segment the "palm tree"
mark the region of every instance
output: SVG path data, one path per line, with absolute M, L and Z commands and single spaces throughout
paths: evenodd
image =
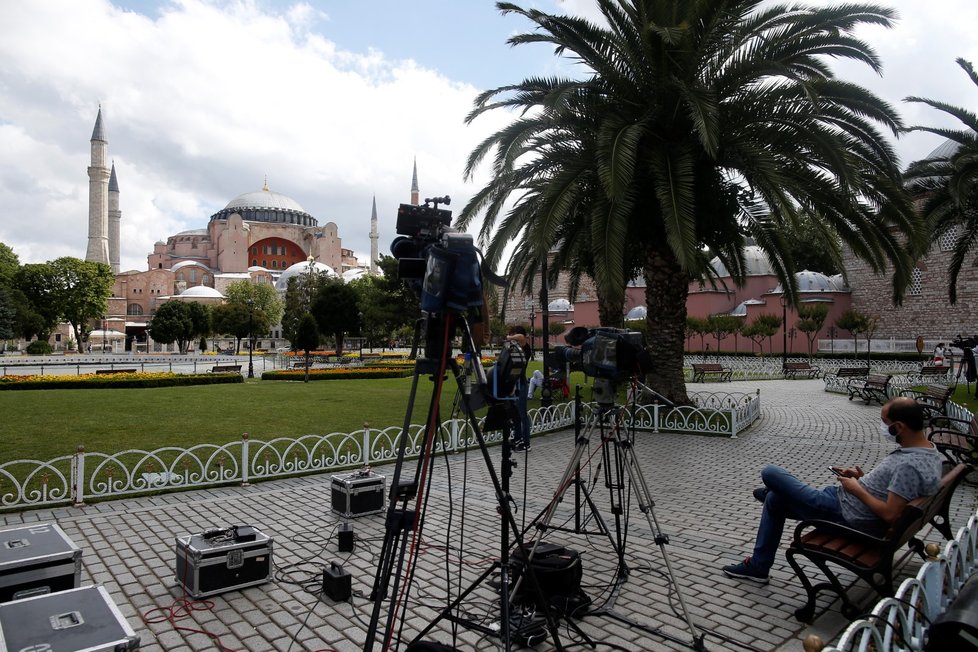
M 978 116 L 973 112 L 937 101 L 916 97 L 908 97 L 905 101 L 927 104 L 959 119 L 967 128 L 958 130 L 920 126 L 909 127 L 907 131 L 925 131 L 942 136 L 952 142 L 951 147 L 941 147 L 934 158 L 923 159 L 910 164 L 906 174 L 912 195 L 922 201 L 922 213 L 934 243 L 948 232 L 956 230 L 957 234 L 949 266 L 949 300 L 953 305 L 957 299 L 957 280 L 965 260 L 978 242 Z M 961 57 L 955 61 L 966 72 L 973 83 L 978 87 L 978 76 L 970 63 Z
M 531 78 L 481 94 L 468 120 L 497 107 L 517 110 L 521 116 L 478 145 L 469 158 L 467 175 L 492 154 L 492 180 L 475 195 L 460 215 L 460 226 L 483 214 L 482 238 L 500 243 L 522 238 L 536 252 L 544 251 L 558 240 L 586 233 L 598 291 L 609 298 L 621 293 L 628 268 L 634 261 L 646 278 L 647 322 L 653 366 L 648 382 L 672 401 L 686 402 L 682 357 L 688 285 L 710 275 L 707 254 L 719 256 L 737 284 L 746 278 L 742 248 L 749 236 L 766 252 L 791 302 L 795 303 L 794 264 L 783 231 L 806 216 L 812 216 L 828 248 L 848 247 L 878 273 L 893 266 L 895 300 L 899 300 L 909 278 L 910 259 L 904 243 L 918 246 L 919 227 L 903 188 L 895 155 L 880 128 L 896 133 L 901 126 L 895 110 L 865 89 L 834 78 L 824 59 L 830 56 L 861 61 L 878 71 L 881 65 L 872 49 L 852 34 L 863 23 L 890 26 L 894 11 L 874 4 L 849 4 L 827 7 L 763 6 L 760 0 L 596 0 L 606 25 L 499 2 L 500 11 L 525 16 L 537 29 L 511 38 L 510 44 L 547 43 L 579 64 L 584 78 Z M 500 221 L 507 200 L 516 202 Z

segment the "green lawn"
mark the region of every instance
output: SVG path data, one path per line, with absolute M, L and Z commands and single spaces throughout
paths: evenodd
M 412 382 L 408 379 L 340 380 L 301 382 L 251 380 L 241 384 L 170 388 L 98 390 L 33 390 L 0 392 L 0 462 L 28 458 L 44 460 L 74 452 L 80 444 L 90 451 L 111 453 L 132 448 L 151 449 L 165 446 L 186 447 L 205 442 L 218 444 L 238 440 L 245 431 L 254 439 L 356 431 L 367 421 L 374 428 L 402 425 Z M 430 379 L 421 377 L 412 422 L 423 423 L 433 388 Z M 446 383 L 442 398 L 442 420 L 449 418 L 457 387 L 451 377 Z M 530 402 L 530 408 L 540 405 L 538 400 Z

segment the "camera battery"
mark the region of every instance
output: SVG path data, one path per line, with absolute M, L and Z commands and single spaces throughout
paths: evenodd
M 354 552 L 354 530 L 352 524 L 348 523 L 340 523 L 338 531 L 338 552 Z
M 0 603 L 13 600 L 75 588 L 80 585 L 81 551 L 56 523 L 39 522 L 30 525 L 0 530 Z
M 362 471 L 351 474 L 332 476 L 331 487 L 332 511 L 345 518 L 352 518 L 379 513 L 384 510 L 386 477 L 369 471 Z
M 331 599 L 338 602 L 349 600 L 352 593 L 352 580 L 351 576 L 341 565 L 336 562 L 331 562 L 330 566 L 324 569 L 323 580 L 323 592 Z

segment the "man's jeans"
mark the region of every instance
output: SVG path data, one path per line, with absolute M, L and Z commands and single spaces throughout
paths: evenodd
M 838 496 L 840 489 L 838 485 L 832 485 L 821 489 L 817 489 L 800 481 L 784 469 L 773 465 L 768 465 L 761 472 L 762 481 L 769 490 L 764 503 L 751 564 L 760 570 L 765 571 L 771 567 L 780 543 L 785 523 L 788 518 L 799 520 L 818 519 L 844 523 Z

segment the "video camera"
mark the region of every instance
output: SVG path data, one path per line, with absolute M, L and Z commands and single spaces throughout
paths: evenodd
M 582 371 L 587 375 L 596 378 L 617 381 L 635 374 L 646 374 L 651 368 L 651 359 L 644 347 L 643 336 L 641 332 L 605 327 L 591 329 L 581 326 L 573 329 L 564 337 L 569 346 L 559 346 L 554 348 L 551 364 L 556 367 L 567 363 L 572 370 Z
M 978 335 L 967 337 L 959 335 L 956 339 L 949 342 L 950 346 L 964 350 L 967 349 L 973 349 L 978 348 Z
M 400 235 L 391 243 L 391 252 L 398 261 L 398 275 L 420 294 L 422 310 L 429 313 L 438 313 L 448 310 L 460 312 L 483 305 L 482 281 L 478 254 L 470 234 L 458 232 L 451 228 L 451 211 L 437 208 L 439 204 L 450 204 L 450 196 L 426 198 L 423 206 L 400 204 L 395 231 Z

